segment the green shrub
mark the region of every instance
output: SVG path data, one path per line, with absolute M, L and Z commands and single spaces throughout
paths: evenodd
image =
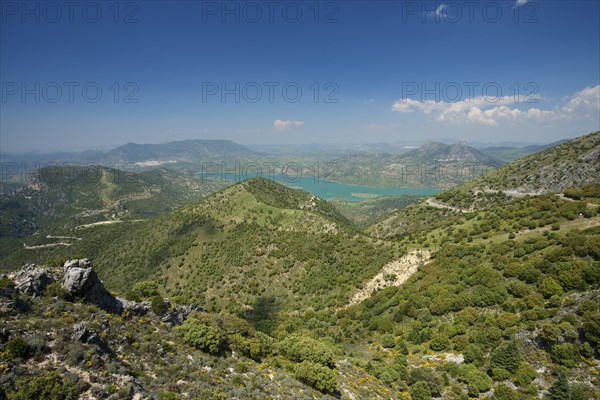
M 584 315 L 583 322 L 583 330 L 585 338 L 591 343 L 596 345 L 596 346 L 600 345 L 600 313 L 596 312 L 589 312 Z
M 194 318 L 188 318 L 182 325 L 176 328 L 178 332 L 182 335 L 184 341 L 193 346 L 213 354 L 219 353 L 225 346 L 226 342 L 222 331 L 217 326 L 205 324 Z
M 394 348 L 396 345 L 395 339 L 393 335 L 389 334 L 387 334 L 382 337 L 382 346 L 385 348 Z
M 479 370 L 472 364 L 464 364 L 459 367 L 457 379 L 460 381 L 466 383 L 469 391 L 469 395 L 476 395 L 481 392 L 485 392 L 491 388 L 493 382 L 491 378 L 485 373 Z
M 524 386 L 530 384 L 537 376 L 535 368 L 530 365 L 526 363 L 522 362 L 519 367 L 515 375 L 515 382 L 520 386 Z
M 133 301 L 138 302 L 142 301 L 142 297 L 136 292 L 132 290 L 125 292 L 125 298 L 130 301 Z
M 67 260 L 64 258 L 57 257 L 54 257 L 50 258 L 46 258 L 45 263 L 48 267 L 53 268 L 61 268 Z
M 0 278 L 0 289 L 3 288 L 9 288 L 14 286 L 14 284 L 12 280 L 6 277 L 4 278 Z
M 445 334 L 437 333 L 432 336 L 432 338 L 430 342 L 430 348 L 435 351 L 442 351 L 448 349 L 450 345 L 450 340 Z
M 591 387 L 584 384 L 574 384 L 570 386 L 571 392 L 571 400 L 585 400 L 594 398 L 593 395 L 594 395 Z
M 469 363 L 480 364 L 484 359 L 484 353 L 480 346 L 473 344 L 469 344 L 463 352 L 463 357 L 464 355 L 465 362 Z
M 427 382 L 430 390 L 431 395 L 438 397 L 442 394 L 443 388 L 446 383 L 440 374 L 436 371 L 430 368 L 414 368 L 410 370 L 409 375 L 407 380 L 408 384 L 412 386 L 420 381 Z
M 46 342 L 45 344 L 44 336 L 38 335 L 32 335 L 26 339 L 28 347 L 27 354 L 30 357 L 41 357 L 46 347 Z
M 151 281 L 139 281 L 134 284 L 132 290 L 133 294 L 138 296 L 142 298 L 149 298 L 153 296 L 159 295 L 158 286 L 155 282 Z
M 230 344 L 231 349 L 239 352 L 245 356 L 252 359 L 257 360 L 266 355 L 261 347 L 261 341 L 255 338 L 248 338 L 238 334 L 234 334 L 229 336 L 228 340 Z
M 65 376 L 56 371 L 44 372 L 37 376 L 19 378 L 16 382 L 14 390 L 7 390 L 8 398 L 12 400 L 76 400 L 85 389 L 83 385 L 79 384 L 76 376 L 69 374 Z
M 44 295 L 48 297 L 56 297 L 60 299 L 65 299 L 67 296 L 67 291 L 65 290 L 60 282 L 53 282 L 47 286 L 44 292 Z
M 571 343 L 561 343 L 553 346 L 551 350 L 551 357 L 553 361 L 557 363 L 565 366 L 571 368 L 576 366 L 579 362 L 579 353 L 577 348 Z
M 17 337 L 10 340 L 5 346 L 5 350 L 11 358 L 26 358 L 29 352 L 29 346 L 26 340 L 21 337 Z
M 505 369 L 503 368 L 493 368 L 492 371 L 492 376 L 494 380 L 499 381 L 503 381 L 508 379 L 511 377 L 511 373 Z
M 397 348 L 400 353 L 400 354 L 407 355 L 409 354 L 409 351 L 405 341 L 404 340 L 400 340 L 397 344 Z
M 521 398 L 520 394 L 516 391 L 502 383 L 500 383 L 494 390 L 494 394 L 491 400 L 520 400 Z
M 309 337 L 296 334 L 292 334 L 284 339 L 279 346 L 279 351 L 288 358 L 297 362 L 309 361 L 328 366 L 333 366 L 333 353 L 328 346 L 316 340 Z
M 154 313 L 159 316 L 163 315 L 167 312 L 168 308 L 167 304 L 161 296 L 153 296 L 151 302 L 151 308 Z
M 261 352 L 263 355 L 267 355 L 272 353 L 273 349 L 273 345 L 274 341 L 273 338 L 262 332 L 258 331 L 256 331 L 253 335 L 255 339 L 257 339 L 260 343 L 261 348 Z
M 304 361 L 296 366 L 294 370 L 296 378 L 315 388 L 320 391 L 327 393 L 331 393 L 336 390 L 337 380 L 337 371 L 329 368 L 320 364 L 309 361 Z
M 563 293 L 563 289 L 561 285 L 557 281 L 551 277 L 548 277 L 543 280 L 540 287 L 541 293 L 545 296 L 543 297 L 549 298 L 555 295 L 560 295 Z
M 431 400 L 432 396 L 430 388 L 428 383 L 424 381 L 418 381 L 409 388 L 409 392 L 413 400 Z
M 177 395 L 177 393 L 169 391 L 164 391 L 166 392 L 161 392 L 159 395 L 159 399 L 162 400 L 177 400 L 179 399 L 179 395 Z

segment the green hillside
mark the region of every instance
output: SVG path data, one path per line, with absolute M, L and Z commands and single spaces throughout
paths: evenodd
M 586 162 L 598 152 L 597 132 L 530 156 L 460 186 L 399 210 L 361 232 L 330 204 L 310 194 L 263 179 L 246 180 L 170 211 L 150 218 L 64 230 L 81 237 L 67 248 L 52 248 L 31 254 L 29 261 L 80 254 L 93 259 L 95 270 L 109 289 L 133 301 L 145 300 L 153 314 L 115 316 L 115 323 L 127 332 L 125 342 L 109 329 L 105 339 L 121 369 L 142 392 L 160 398 L 224 398 L 455 399 L 523 400 L 537 398 L 580 400 L 600 398 L 600 308 L 600 208 L 595 204 L 596 164 Z M 71 330 L 63 309 L 70 309 L 98 324 L 96 308 L 75 303 L 23 298 L 33 311 L 10 320 L 10 330 L 30 339 L 27 349 L 34 347 L 40 317 L 49 316 L 56 329 Z M 106 384 L 114 381 L 102 372 L 111 356 L 93 343 L 86 343 L 80 360 L 54 342 L 50 351 L 60 365 L 70 362 Z M 194 304 L 205 309 L 191 314 L 180 327 L 167 328 L 157 317 L 177 307 L 172 304 Z M 564 158 L 592 176 L 568 183 L 567 198 L 552 193 L 554 179 L 568 179 L 570 173 Z M 507 171 L 518 171 L 513 182 L 532 182 L 549 193 L 514 195 L 503 182 Z M 20 368 L 44 375 L 34 367 L 11 358 L 6 344 L 0 357 L 11 371 Z M 168 352 L 170 369 L 153 356 L 158 345 Z M 12 394 L 24 384 L 14 376 L 7 380 Z M 161 296 L 170 298 L 171 306 L 165 305 Z M 23 382 L 34 381 L 20 372 Z M 3 284 L 10 287 L 10 276 Z
M 506 194 L 511 198 L 548 193 L 563 193 L 571 188 L 581 188 L 591 185 L 600 186 L 600 132 L 596 132 L 566 142 L 534 154 L 530 155 L 490 172 L 451 190 L 443 194 L 444 199 L 452 204 L 459 205 L 464 208 L 475 207 L 499 200 Z M 496 198 L 496 194 L 500 194 L 500 199 Z
M 321 309 L 343 305 L 350 292 L 376 273 L 383 265 L 403 254 L 400 246 L 392 242 L 384 242 L 362 235 L 328 203 L 307 193 L 262 179 L 252 179 L 238 184 L 152 220 L 94 227 L 86 231 L 81 241 L 73 245 L 72 252 L 85 254 L 93 258 L 100 275 L 111 289 L 122 292 L 128 291 L 137 280 L 155 279 L 169 296 L 183 296 L 211 309 L 239 313 L 252 309 L 257 303 L 274 301 L 276 307 L 289 311 L 309 307 Z
M 329 200 L 340 212 L 358 226 L 362 228 L 365 228 L 387 217 L 391 214 L 423 199 L 423 197 L 414 195 L 407 195 L 403 196 L 385 196 L 357 201 L 348 201 L 341 199 L 335 199 Z
M 148 218 L 168 212 L 188 202 L 202 197 L 223 187 L 224 182 L 200 180 L 168 169 L 158 169 L 136 173 L 98 166 L 66 166 L 40 168 L 26 185 L 13 194 L 0 196 L 0 232 L 1 256 L 5 257 L 25 243 L 29 245 L 41 245 L 50 244 L 57 241 L 45 236 L 78 236 L 72 232 L 74 228 L 96 223 L 110 223 Z
M 523 158 L 478 178 L 473 181 L 469 186 L 476 188 L 509 191 L 541 193 L 553 192 L 561 193 L 566 189 L 573 186 L 577 187 L 600 182 L 600 131 L 569 141 Z

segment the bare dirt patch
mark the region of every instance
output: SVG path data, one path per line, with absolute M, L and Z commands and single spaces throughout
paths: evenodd
M 365 284 L 363 288 L 353 294 L 349 303 L 343 308 L 346 308 L 359 303 L 370 297 L 373 291 L 383 289 L 390 286 L 399 286 L 407 280 L 413 274 L 418 270 L 418 267 L 429 262 L 431 254 L 428 250 L 414 250 L 404 256 L 385 265 L 378 274 Z

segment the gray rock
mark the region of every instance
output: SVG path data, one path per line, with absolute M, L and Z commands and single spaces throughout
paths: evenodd
M 63 267 L 63 279 L 62 284 L 64 288 L 70 296 L 78 297 L 82 297 L 87 301 L 107 311 L 114 313 L 121 313 L 124 308 L 122 302 L 108 292 L 93 269 L 91 262 L 87 259 L 82 259 L 78 260 L 71 260 L 66 262 Z
M 103 331 L 104 331 L 108 330 L 109 326 L 108 325 L 108 319 L 106 315 L 107 314 L 101 314 L 100 317 L 102 321 L 102 327 L 101 327 Z
M 40 296 L 48 285 L 55 281 L 49 269 L 44 267 L 36 267 L 35 264 L 26 264 L 17 273 L 14 280 L 16 290 L 23 294 L 26 294 L 34 296 Z
M 76 324 L 73 328 L 74 331 L 72 339 L 83 343 L 94 344 L 99 346 L 103 346 L 105 344 L 95 331 L 88 329 L 86 323 L 83 322 Z
M 117 298 L 123 305 L 124 310 L 129 311 L 131 314 L 139 316 L 147 314 L 151 310 L 151 306 L 150 302 L 138 302 L 126 300 L 127 299 Z
M 170 325 L 171 326 L 177 326 L 183 324 L 186 319 L 188 315 L 195 311 L 204 311 L 203 308 L 193 304 L 186 304 L 184 305 L 176 305 L 168 310 L 161 318 L 161 321 Z

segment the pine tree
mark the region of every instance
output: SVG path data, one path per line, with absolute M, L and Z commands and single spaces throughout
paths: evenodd
M 553 400 L 570 400 L 571 396 L 569 383 L 564 372 L 559 373 L 557 378 L 554 382 L 549 389 L 549 392 L 547 398 Z
M 521 359 L 520 351 L 514 340 L 507 344 L 500 346 L 492 353 L 491 364 L 492 368 L 502 368 L 507 370 L 512 373 L 515 373 L 519 367 Z

